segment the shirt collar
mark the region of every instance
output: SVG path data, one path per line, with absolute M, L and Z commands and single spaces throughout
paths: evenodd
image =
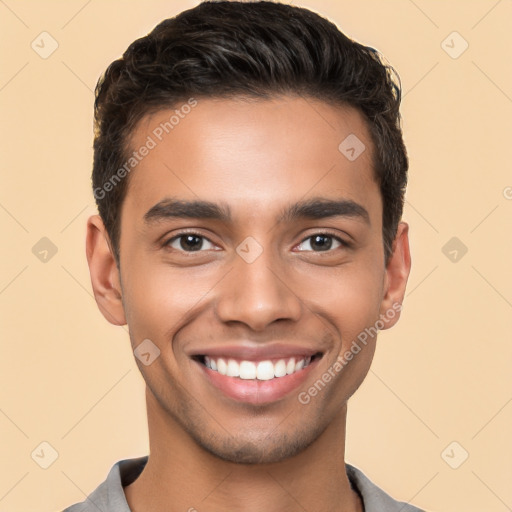
M 89 498 L 97 505 L 101 503 L 106 505 L 104 511 L 131 512 L 124 493 L 123 488 L 135 481 L 144 468 L 148 460 L 148 455 L 143 457 L 120 460 L 112 467 L 106 479 Z M 396 501 L 367 478 L 362 471 L 350 464 L 346 464 L 347 475 L 352 488 L 360 495 L 363 502 L 365 512 L 424 512 L 419 509 L 405 503 Z

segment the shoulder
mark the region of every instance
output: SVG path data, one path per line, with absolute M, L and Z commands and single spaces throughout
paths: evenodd
M 349 464 L 346 464 L 347 475 L 352 486 L 358 491 L 362 498 L 366 512 L 426 512 L 408 503 L 397 501 L 390 496 L 384 491 L 377 486 L 359 469 Z
M 108 491 L 107 482 L 105 481 L 98 486 L 84 501 L 72 505 L 63 510 L 63 512 L 96 512 L 100 511 L 103 512 L 108 510 L 108 503 L 107 499 L 108 495 Z
M 130 512 L 123 489 L 123 487 L 127 485 L 137 478 L 146 464 L 148 456 L 136 458 L 120 460 L 114 464 L 110 470 L 106 479 L 83 501 L 72 505 L 63 510 L 63 512 Z

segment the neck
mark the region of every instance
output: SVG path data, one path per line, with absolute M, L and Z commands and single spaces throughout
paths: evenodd
M 346 404 L 325 430 L 309 447 L 294 457 L 273 464 L 238 464 L 222 460 L 205 451 L 171 418 L 163 411 L 151 393 L 146 392 L 150 446 L 150 455 L 144 470 L 135 482 L 124 488 L 127 501 L 132 511 L 175 512 L 179 511 L 200 512 L 223 512 L 227 509 L 248 512 L 313 510 L 325 512 L 362 512 L 363 508 L 358 495 L 352 490 L 346 473 L 344 460 L 346 417 Z

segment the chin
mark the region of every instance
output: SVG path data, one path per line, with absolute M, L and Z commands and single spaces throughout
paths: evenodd
M 313 443 L 318 436 L 313 432 L 308 435 L 304 432 L 296 433 L 277 433 L 273 432 L 269 435 L 267 434 L 261 439 L 248 439 L 246 440 L 232 437 L 220 440 L 206 439 L 196 439 L 196 441 L 201 447 L 214 456 L 231 463 L 248 465 L 277 463 L 293 457 L 301 453 Z

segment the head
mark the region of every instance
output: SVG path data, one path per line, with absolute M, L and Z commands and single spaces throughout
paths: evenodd
M 96 87 L 93 187 L 100 215 L 89 220 L 87 251 L 95 295 L 103 314 L 114 324 L 128 323 L 134 350 L 146 339 L 155 357 L 148 365 L 138 362 L 155 408 L 181 426 L 199 445 L 218 457 L 239 462 L 267 462 L 293 456 L 314 442 L 341 411 L 368 371 L 375 347 L 375 328 L 390 328 L 397 321 L 410 265 L 406 225 L 401 221 L 408 163 L 400 127 L 400 87 L 397 76 L 376 50 L 349 39 L 330 22 L 307 9 L 271 2 L 227 2 L 206 2 L 161 23 L 149 34 L 131 44 L 122 57 L 110 65 Z M 205 356 L 259 357 L 268 348 L 272 360 L 315 354 L 303 384 L 281 397 L 267 401 L 265 391 L 247 402 L 224 394 L 205 377 Z M 296 397 L 328 371 L 330 384 L 305 405 Z M 370 332 L 353 357 L 343 358 L 363 332 Z M 220 426 L 215 417 L 226 418 Z

